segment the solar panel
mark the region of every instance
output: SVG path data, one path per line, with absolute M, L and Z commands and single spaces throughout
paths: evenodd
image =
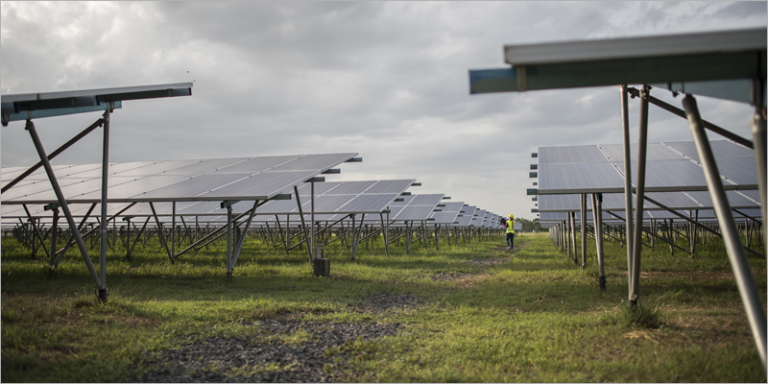
M 565 194 L 598 192 L 605 193 L 622 193 L 624 189 L 623 170 L 623 145 L 604 145 L 568 147 L 545 147 L 539 148 L 538 194 Z M 645 188 L 646 192 L 693 191 L 708 190 L 701 166 L 689 156 L 693 143 L 677 143 L 649 143 L 647 154 Z M 724 158 L 717 160 L 720 172 L 725 179 L 725 189 L 757 189 L 756 168 L 753 157 L 748 155 L 748 149 L 731 142 L 721 140 L 712 142 Z M 633 161 L 632 168 L 632 179 L 636 180 L 637 162 Z M 637 144 L 632 149 L 633 159 L 637 158 Z
M 150 163 L 140 162 L 116 163 L 109 179 L 109 202 L 150 201 L 264 200 L 286 191 L 290 193 L 292 187 L 332 167 L 357 155 L 356 153 L 336 154 L 281 156 L 270 156 L 262 158 L 238 158 L 191 160 L 169 160 Z M 101 164 L 84 164 L 55 167 L 64 196 L 69 202 L 83 202 L 100 201 L 101 187 Z M 30 203 L 47 203 L 56 202 L 55 196 L 49 183 L 28 182 L 23 185 L 18 185 L 2 194 L 3 204 Z M 31 182 L 37 176 L 47 181 L 45 174 L 38 171 L 29 177 Z M 274 167 L 292 163 L 283 173 Z M 79 175 L 95 176 L 89 179 L 76 178 Z M 317 167 L 312 171 L 299 169 Z M 237 169 L 244 173 L 234 173 Z

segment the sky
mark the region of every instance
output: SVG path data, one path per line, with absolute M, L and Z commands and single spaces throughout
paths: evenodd
M 767 26 L 767 2 L 248 2 L 0 2 L 0 6 L 0 94 L 13 94 L 187 82 L 193 82 L 192 97 L 128 101 L 112 115 L 109 154 L 111 162 L 225 157 L 357 152 L 364 162 L 341 165 L 342 174 L 325 176 L 328 181 L 416 178 L 423 186 L 408 189 L 413 193 L 439 193 L 495 213 L 533 219 L 535 204 L 525 191 L 533 185 L 528 173 L 538 147 L 622 143 L 619 87 L 606 87 L 469 95 L 468 70 L 504 68 L 503 45 L 710 31 Z M 749 139 L 752 109 L 749 105 L 698 96 L 702 117 Z M 99 118 L 99 112 L 36 120 L 35 126 L 48 153 Z M 31 165 L 39 160 L 22 121 L 0 129 L 1 166 Z M 686 120 L 651 106 L 648 142 L 692 140 Z M 98 129 L 56 158 L 52 164 L 100 163 L 102 135 Z M 637 140 L 638 100 L 630 100 L 631 141 Z M 681 108 L 681 99 L 664 90 L 653 90 L 650 94 Z

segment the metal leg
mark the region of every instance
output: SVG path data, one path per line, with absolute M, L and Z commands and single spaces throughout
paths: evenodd
M 172 203 L 172 211 L 171 232 L 171 253 L 175 255 L 175 251 L 176 229 L 176 203 L 174 200 Z
M 53 212 L 53 217 L 51 237 L 50 254 L 50 263 L 53 264 L 55 260 L 56 249 L 57 237 L 57 232 L 58 228 L 57 226 L 59 218 L 59 212 L 58 207 L 54 205 L 52 210 Z
M 634 233 L 633 244 L 631 282 L 628 301 L 631 308 L 635 306 L 639 297 L 639 285 L 640 267 L 642 247 L 642 236 L 644 215 L 643 211 L 644 205 L 644 192 L 647 144 L 648 106 L 648 102 L 647 95 L 650 89 L 646 84 L 641 93 L 639 131 L 638 154 L 638 167 L 636 185 L 636 201 Z
M 242 235 L 239 240 L 239 243 L 236 248 L 231 265 L 228 271 L 228 276 L 231 277 L 238 258 L 241 252 L 242 248 L 253 218 L 255 214 L 259 201 L 260 200 L 255 200 L 251 213 L 246 223 L 246 226 L 244 230 Z
M 232 234 L 232 211 L 231 202 L 228 202 L 227 205 L 227 262 L 227 277 L 230 278 L 232 277 L 231 268 L 232 270 L 232 241 L 233 243 Z
M 49 162 L 51 160 L 95 129 L 99 127 L 104 123 L 104 119 L 99 119 L 77 135 L 61 146 L 52 152 L 46 157 Z M 18 176 L 13 180 L 2 187 L 1 192 L 3 193 L 28 176 L 33 173 L 43 165 L 43 161 L 40 161 Z
M 298 188 L 294 185 L 294 190 L 297 202 L 297 204 L 302 225 L 302 231 L 303 229 L 305 239 L 309 238 L 306 227 L 303 212 L 301 207 L 301 203 L 299 195 Z M 313 262 L 312 249 L 309 245 L 305 245 L 307 249 L 310 262 Z
M 586 268 L 586 245 L 587 229 L 586 231 L 587 223 L 586 217 L 587 215 L 587 211 L 586 207 L 587 203 L 586 194 L 582 193 L 580 196 L 581 207 L 581 253 L 582 251 L 581 259 L 582 263 L 581 268 L 582 270 Z
M 759 107 L 753 117 L 751 126 L 754 142 L 755 159 L 757 164 L 758 184 L 761 200 L 761 211 L 764 223 L 766 219 L 766 207 L 768 203 L 766 179 L 766 168 L 767 156 L 766 151 L 767 141 L 765 110 Z M 768 239 L 768 226 L 763 225 L 763 238 Z M 765 241 L 765 255 L 768 255 L 768 241 Z
M 621 102 L 622 118 L 623 138 L 624 158 L 625 204 L 626 234 L 627 252 L 628 274 L 628 284 L 632 286 L 632 269 L 634 264 L 632 258 L 634 247 L 634 241 L 633 236 L 634 232 L 633 223 L 633 214 L 631 164 L 631 151 L 630 136 L 629 116 L 627 94 L 627 84 L 621 85 Z
M 101 231 L 100 262 L 100 272 L 101 282 L 99 290 L 99 299 L 101 303 L 106 303 L 106 263 L 107 241 L 107 211 L 108 205 L 107 201 L 108 195 L 109 138 L 110 118 L 110 110 L 105 110 L 103 117 L 104 122 L 103 127 L 103 146 L 102 169 L 101 204 L 101 220 L 102 224 Z
M 34 125 L 31 120 L 27 120 L 26 128 L 29 132 L 37 152 L 42 162 L 45 170 L 67 222 L 80 250 L 95 287 L 97 288 L 101 285 L 99 277 L 90 259 L 88 252 L 69 209 L 51 166 L 48 160 L 41 142 L 38 136 Z
M 604 268 L 603 241 L 602 210 L 602 194 L 592 194 L 593 218 L 596 242 L 596 249 L 599 273 L 599 289 L 604 291 L 606 288 L 606 282 Z
M 39 220 L 32 217 L 31 213 L 30 213 L 26 204 L 22 204 L 23 207 L 26 213 L 28 218 L 32 224 L 33 232 L 39 240 L 41 245 L 45 244 L 44 243 L 44 237 L 40 234 L 39 230 L 39 226 L 34 221 Z M 36 250 L 34 241 L 34 237 L 32 237 L 33 245 L 33 257 L 35 256 Z M 43 247 L 43 251 L 47 254 L 47 250 Z
M 312 251 L 312 256 L 313 254 L 312 260 L 316 259 L 315 240 L 315 232 L 314 227 L 315 223 L 315 219 L 314 190 L 314 180 L 310 183 L 311 185 L 311 221 L 310 219 L 311 225 L 311 237 L 310 243 Z M 362 219 L 361 222 L 362 225 Z M 353 257 L 354 260 L 354 254 Z
M 388 244 L 388 235 L 387 231 L 388 227 L 387 223 L 385 223 L 382 212 L 381 214 L 380 212 L 380 219 L 382 227 L 384 241 L 385 247 L 386 255 L 389 256 Z
M 766 369 L 766 318 L 754 279 L 734 222 L 729 203 L 722 185 L 719 172 L 703 127 L 695 99 L 687 94 L 683 102 L 711 197 L 727 252 L 743 302 L 764 370 Z M 755 142 L 756 148 L 761 143 Z M 765 205 L 763 204 L 763 212 L 765 212 Z M 765 195 L 761 200 L 765 202 Z
M 575 234 L 576 236 L 575 225 L 576 221 L 575 220 L 575 212 L 569 212 L 570 217 L 571 237 L 571 246 L 573 253 L 573 260 L 574 264 L 578 264 L 578 258 L 576 244 L 576 239 Z
M 158 229 L 159 238 L 167 253 L 171 262 L 171 263 L 175 263 L 175 256 L 171 252 L 166 241 L 163 231 L 162 225 L 156 213 L 153 203 L 149 202 L 150 207 Z
M 354 236 L 354 240 L 353 251 L 352 261 L 354 261 L 356 257 L 357 249 L 358 251 L 360 235 L 362 231 L 365 214 L 363 213 L 361 218 L 359 227 Z

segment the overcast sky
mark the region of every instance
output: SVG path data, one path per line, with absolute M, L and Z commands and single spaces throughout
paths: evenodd
M 691 32 L 767 26 L 767 2 L 361 2 L 7 2 L 0 2 L 0 92 L 6 94 L 187 82 L 194 82 L 192 97 L 125 102 L 112 118 L 110 162 L 128 161 L 344 152 L 358 152 L 364 163 L 342 165 L 342 175 L 326 177 L 328 181 L 415 178 L 424 185 L 409 189 L 414 193 L 440 193 L 493 212 L 532 219 L 534 204 L 525 192 L 533 181 L 527 177 L 532 155 L 538 147 L 621 143 L 620 95 L 617 87 L 477 95 L 469 95 L 468 70 L 504 67 L 502 45 L 554 41 Z M 698 97 L 703 117 L 748 138 L 751 107 L 737 103 Z M 35 120 L 44 145 L 49 152 L 100 117 L 98 113 Z M 39 160 L 21 121 L 2 128 L 2 166 L 30 165 Z M 651 107 L 649 142 L 692 140 L 685 120 Z M 57 158 L 53 164 L 101 162 L 99 129 Z M 651 94 L 680 107 L 681 97 L 675 99 L 665 90 L 655 90 Z M 631 125 L 637 127 L 637 100 L 631 100 Z

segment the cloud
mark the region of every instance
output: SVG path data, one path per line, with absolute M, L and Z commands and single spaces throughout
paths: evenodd
M 530 153 L 542 146 L 621 142 L 619 96 L 616 87 L 469 96 L 468 69 L 503 67 L 502 45 L 555 41 L 765 26 L 766 3 L 622 2 L 51 2 L 0 2 L 0 90 L 5 94 L 194 81 L 193 97 L 126 102 L 114 115 L 109 159 L 119 161 L 359 151 L 365 162 L 342 166 L 342 174 L 328 180 L 415 178 L 424 183 L 414 193 L 441 193 L 491 211 L 531 218 L 532 201 L 524 192 L 532 183 L 528 176 Z M 98 118 L 98 113 L 40 120 L 36 123 L 48 152 Z M 37 160 L 28 135 L 17 122 L 2 130 L 2 166 L 32 164 Z M 748 137 L 749 107 L 702 97 L 700 104 L 711 120 Z M 691 140 L 685 121 L 662 111 L 651 111 L 650 140 Z M 56 159 L 55 163 L 100 162 L 100 130 Z M 631 103 L 631 123 L 636 128 L 637 103 Z M 665 90 L 653 94 L 679 105 Z

